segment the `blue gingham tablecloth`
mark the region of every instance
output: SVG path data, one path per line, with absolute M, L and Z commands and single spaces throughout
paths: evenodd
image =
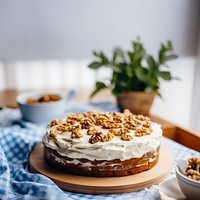
M 31 151 L 38 142 L 40 142 L 45 132 L 46 124 L 35 124 L 22 121 L 20 113 L 18 109 L 8 109 L 6 108 L 0 111 L 0 200 L 13 199 L 47 199 L 54 200 L 52 199 L 81 200 L 101 200 L 105 199 L 110 200 L 114 199 L 117 200 L 123 200 L 127 199 L 142 200 L 148 199 L 149 200 L 160 199 L 157 189 L 154 187 L 147 188 L 141 191 L 121 194 L 113 194 L 93 195 L 69 192 L 68 191 L 64 191 L 59 188 L 48 178 L 40 174 L 29 173 L 29 155 Z M 63 116 L 75 112 L 79 112 L 99 110 L 106 111 L 117 111 L 118 109 L 112 102 L 104 102 L 88 103 L 69 105 L 69 109 L 67 109 Z M 193 156 L 199 156 L 199 153 L 183 146 L 175 142 L 163 137 L 163 141 L 172 151 L 174 155 L 174 165 L 176 164 L 176 160 L 180 158 L 187 158 Z M 171 173 L 174 174 L 174 167 Z

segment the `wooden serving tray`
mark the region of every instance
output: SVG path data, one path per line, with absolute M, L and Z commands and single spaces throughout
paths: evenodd
M 153 168 L 147 171 L 134 175 L 127 176 L 121 177 L 92 177 L 73 175 L 62 172 L 57 170 L 46 163 L 43 156 L 43 146 L 40 142 L 31 153 L 30 158 L 30 167 L 31 171 L 36 173 L 40 173 L 48 177 L 58 185 L 61 189 L 69 191 L 82 193 L 93 194 L 106 194 L 122 193 L 138 191 L 150 186 L 158 183 L 165 179 L 170 173 L 173 165 L 173 156 L 170 150 L 165 146 L 161 145 L 159 161 Z

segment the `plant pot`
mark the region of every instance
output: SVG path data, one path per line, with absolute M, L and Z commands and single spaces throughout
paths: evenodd
M 129 109 L 132 113 L 137 114 L 147 115 L 148 114 L 151 107 L 156 93 L 154 92 L 128 92 L 124 93 L 118 97 L 117 98 L 117 102 L 120 109 L 122 111 L 125 109 Z

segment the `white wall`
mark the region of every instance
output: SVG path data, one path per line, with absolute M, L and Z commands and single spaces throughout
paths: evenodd
M 151 113 L 161 117 L 170 121 L 177 124 L 187 128 L 193 129 L 192 124 L 191 110 L 192 106 L 193 90 L 193 84 L 196 61 L 196 57 L 182 57 L 178 59 L 170 62 L 170 70 L 175 77 L 179 77 L 181 80 L 174 80 L 170 82 L 162 82 L 161 86 L 161 90 L 162 98 L 157 97 L 154 102 L 151 111 Z
M 200 6 L 200 1 L 196 0 L 123 0 L 28 0 L 22 0 L 18 1 L 8 0 L 0 0 L 0 60 L 23 59 L 75 59 L 86 59 L 91 57 L 91 51 L 94 49 L 102 49 L 108 52 L 116 45 L 126 48 L 130 48 L 130 41 L 134 39 L 139 34 L 150 52 L 155 53 L 161 41 L 165 41 L 169 39 L 173 40 L 176 51 L 180 55 L 194 55 L 196 51 L 197 31 Z

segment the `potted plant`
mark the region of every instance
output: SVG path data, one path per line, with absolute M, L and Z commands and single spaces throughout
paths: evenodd
M 160 95 L 160 81 L 163 80 L 169 81 L 173 79 L 170 72 L 167 68 L 166 62 L 173 59 L 177 58 L 173 51 L 172 41 L 167 41 L 166 44 L 162 43 L 158 52 L 157 59 L 147 53 L 142 43 L 139 38 L 132 42 L 132 50 L 128 51 L 125 51 L 120 48 L 115 48 L 110 59 L 102 51 L 98 52 L 94 51 L 93 54 L 96 58 L 88 67 L 95 70 L 103 67 L 107 67 L 112 69 L 112 75 L 108 83 L 104 79 L 104 82 L 97 80 L 95 89 L 90 96 L 93 96 L 101 90 L 107 88 L 111 88 L 112 94 L 116 96 L 119 107 L 121 110 L 126 108 L 130 109 L 133 113 L 138 114 L 148 114 L 149 110 L 151 106 L 155 95 Z

